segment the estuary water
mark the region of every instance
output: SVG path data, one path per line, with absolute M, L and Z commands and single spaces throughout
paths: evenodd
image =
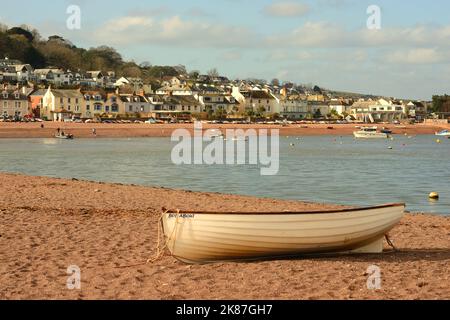
M 393 140 L 358 141 L 350 137 L 321 136 L 317 137 L 280 137 L 279 173 L 274 176 L 260 176 L 260 165 L 175 165 L 171 160 L 172 150 L 176 143 L 167 138 L 99 139 L 78 139 L 71 141 L 52 139 L 0 139 L 0 171 L 52 177 L 72 178 L 193 190 L 265 197 L 362 206 L 366 206 L 394 202 L 406 202 L 408 211 L 450 215 L 450 140 L 444 139 L 438 144 L 435 136 L 397 137 Z M 430 201 L 427 196 L 432 190 L 440 193 L 440 201 Z

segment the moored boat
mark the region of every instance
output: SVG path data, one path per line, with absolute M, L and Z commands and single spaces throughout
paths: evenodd
M 315 212 L 270 212 L 266 213 L 206 212 L 166 211 L 162 218 L 162 225 L 166 246 L 175 258 L 188 263 L 205 263 L 219 261 L 254 259 L 293 256 L 316 253 L 379 253 L 383 251 L 383 240 L 385 236 L 404 216 L 405 204 L 390 204 L 376 207 Z
M 355 131 L 354 134 L 355 138 L 360 139 L 385 139 L 389 138 L 389 133 L 379 132 L 377 127 L 362 127 L 359 131 Z
M 72 140 L 74 139 L 74 136 L 71 134 L 55 134 L 55 138 L 59 139 Z
M 435 135 L 437 136 L 445 136 L 450 137 L 450 132 L 447 130 L 443 130 L 439 132 L 436 132 Z

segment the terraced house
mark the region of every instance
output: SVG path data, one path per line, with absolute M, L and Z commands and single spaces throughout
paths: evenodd
M 153 111 L 152 105 L 145 96 L 133 94 L 120 94 L 120 98 L 121 102 L 125 105 L 125 114 L 142 116 L 144 117 L 149 114 Z
M 0 97 L 0 106 L 1 114 L 2 118 L 10 118 L 19 119 L 29 114 L 30 112 L 30 107 L 28 97 L 29 93 L 27 87 L 20 88 L 10 89 L 12 88 L 3 87 Z
M 84 97 L 85 111 L 85 118 L 98 118 L 105 113 L 106 109 L 105 104 L 106 99 L 106 95 L 103 93 L 99 91 L 83 91 L 82 93 Z
M 231 114 L 240 112 L 239 104 L 234 97 L 219 89 L 211 86 L 204 86 L 200 88 L 199 92 L 195 94 L 195 98 L 200 102 L 202 108 L 202 112 L 209 113 L 213 113 L 222 112 L 225 114 Z
M 88 116 L 84 97 L 80 90 L 56 90 L 49 87 L 43 98 L 43 106 L 41 110 L 41 118 L 56 121 L 63 121 L 76 118 L 90 118 L 90 112 Z
M 280 107 L 279 100 L 271 93 L 266 90 L 258 89 L 243 90 L 238 87 L 234 87 L 233 90 L 232 96 L 243 105 L 246 112 L 252 112 L 256 114 L 267 115 L 276 114 L 280 114 Z

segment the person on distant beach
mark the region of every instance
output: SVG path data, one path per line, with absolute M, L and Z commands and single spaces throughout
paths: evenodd
M 61 130 L 58 126 L 57 131 L 58 135 L 59 134 Z
M 42 122 L 40 126 L 42 130 L 43 128 L 44 130 L 44 124 Z
M 95 137 L 97 134 L 96 130 L 94 127 L 92 130 L 92 133 Z

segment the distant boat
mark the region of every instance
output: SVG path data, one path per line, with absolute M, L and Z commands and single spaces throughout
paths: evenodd
M 393 131 L 391 129 L 387 128 L 382 128 L 381 133 L 384 133 L 389 135 L 393 133 Z
M 56 133 L 55 138 L 60 139 L 73 140 L 74 138 L 75 137 L 71 134 L 57 134 Z
M 355 131 L 354 134 L 355 138 L 362 139 L 385 139 L 389 138 L 389 134 L 381 132 L 378 132 L 378 128 L 376 127 L 362 127 L 359 131 Z
M 313 212 L 269 212 L 265 213 L 221 212 L 202 212 L 170 211 L 165 212 L 162 217 L 162 226 L 165 239 L 165 244 L 174 257 L 186 263 L 204 263 L 220 261 L 249 260 L 278 257 L 297 256 L 303 254 L 332 253 L 381 253 L 383 249 L 383 241 L 385 236 L 404 216 L 405 204 L 389 204 L 368 208 L 337 210 Z
M 439 132 L 436 132 L 435 135 L 437 136 L 445 136 L 450 137 L 450 132 L 447 130 L 443 130 Z

